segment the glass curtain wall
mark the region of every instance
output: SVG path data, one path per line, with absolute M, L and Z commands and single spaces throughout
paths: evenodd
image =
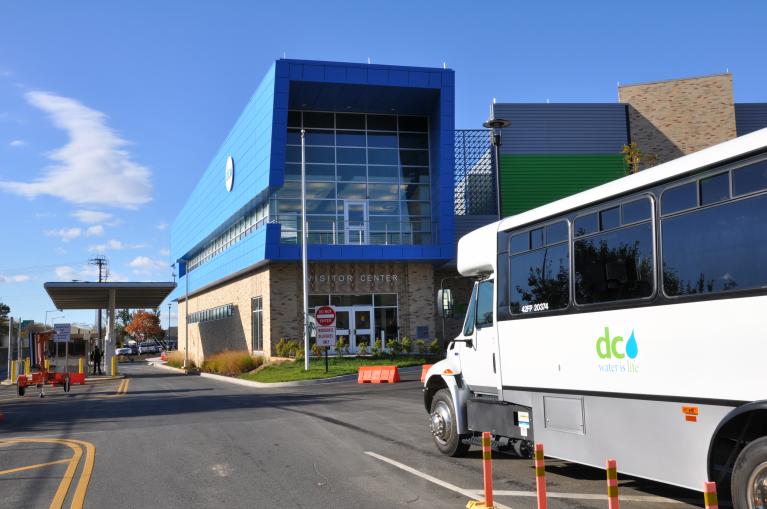
M 301 127 L 306 130 L 307 218 L 311 244 L 430 244 L 435 241 L 431 213 L 431 202 L 428 118 L 421 116 L 384 115 L 299 111 L 289 111 L 284 187 L 274 194 L 270 203 L 272 221 L 282 223 L 282 242 L 297 243 L 301 209 L 300 193 Z

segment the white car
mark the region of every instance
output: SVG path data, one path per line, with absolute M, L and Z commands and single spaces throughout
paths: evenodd
M 127 347 L 123 347 L 121 348 L 117 348 L 115 351 L 115 355 L 131 355 L 132 353 L 132 349 Z

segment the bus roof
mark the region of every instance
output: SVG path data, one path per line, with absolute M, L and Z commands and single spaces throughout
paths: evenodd
M 767 147 L 767 128 L 759 130 L 670 161 L 640 172 L 613 181 L 507 218 L 495 223 L 499 231 L 504 231 L 566 212 L 621 195 L 690 173 L 703 168 L 719 164 L 740 156 L 756 152 Z

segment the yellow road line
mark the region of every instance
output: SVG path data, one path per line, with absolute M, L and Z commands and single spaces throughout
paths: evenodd
M 13 439 L 0 439 L 0 446 L 11 445 L 17 443 L 48 443 L 65 445 L 74 451 L 72 458 L 49 463 L 50 464 L 69 462 L 69 464 L 52 501 L 49 509 L 61 509 L 65 502 L 68 491 L 76 472 L 80 459 L 83 454 L 83 446 L 85 450 L 85 458 L 83 467 L 70 505 L 70 509 L 79 509 L 83 507 L 85 498 L 95 462 L 95 445 L 90 442 L 79 440 L 48 438 L 15 438 Z M 28 467 L 19 467 L 25 470 L 45 466 L 49 464 L 42 464 Z M 0 473 L 10 473 L 10 471 Z
M 83 507 L 85 498 L 95 462 L 95 446 L 89 442 L 77 440 L 70 440 L 70 442 L 79 444 L 86 448 L 86 455 L 83 468 L 74 494 L 71 501 L 70 509 L 80 509 Z
M 44 463 L 15 468 L 2 471 L 0 471 L 0 475 L 4 475 L 43 467 L 70 462 L 72 459 L 71 457 L 60 460 Z

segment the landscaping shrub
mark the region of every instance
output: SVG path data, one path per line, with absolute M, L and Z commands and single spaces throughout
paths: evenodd
M 337 357 L 341 357 L 345 353 L 348 353 L 349 341 L 345 336 L 338 336 L 335 347 Z
M 389 339 L 386 343 L 386 346 L 388 350 L 391 355 L 396 355 L 400 353 L 401 349 L 401 345 L 395 338 L 391 338 L 393 339 Z
M 358 355 L 366 355 L 368 352 L 368 346 L 369 346 L 367 342 L 361 342 L 357 345 Z
M 311 347 L 312 354 L 315 356 L 322 356 L 324 355 L 325 347 L 320 347 L 317 343 L 313 343 Z
M 429 348 L 429 353 L 436 355 L 441 353 L 441 347 L 439 341 L 440 340 L 435 339 L 430 343 Z
M 421 354 L 426 353 L 426 347 L 425 342 L 423 339 L 419 339 L 415 341 L 415 343 L 416 353 Z
M 184 355 L 183 351 L 175 350 L 168 353 L 167 365 L 177 368 L 182 368 L 184 361 Z M 190 367 L 195 367 L 194 361 L 190 360 Z
M 229 350 L 211 356 L 202 363 L 202 370 L 206 372 L 230 376 L 252 371 L 264 363 L 264 357 L 260 355 L 253 356 L 248 351 L 233 351 Z
M 372 348 L 372 353 L 375 357 L 376 356 L 380 355 L 383 348 L 381 339 L 376 339 Z
M 413 344 L 413 341 L 408 336 L 404 336 L 401 342 L 402 352 L 407 354 L 411 352 Z

